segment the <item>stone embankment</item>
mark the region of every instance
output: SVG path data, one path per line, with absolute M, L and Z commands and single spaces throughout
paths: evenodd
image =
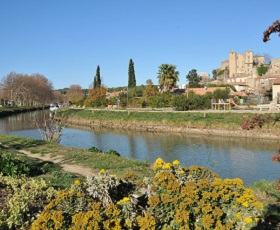
M 278 130 L 262 129 L 258 128 L 251 130 L 244 130 L 240 127 L 236 127 L 236 129 L 215 129 L 206 127 L 202 128 L 198 128 L 194 126 L 190 126 L 188 125 L 179 127 L 173 126 L 166 124 L 154 124 L 150 122 L 149 123 L 141 122 L 143 123 L 137 122 L 115 121 L 106 121 L 94 120 L 69 118 L 66 122 L 70 125 L 80 126 L 82 127 L 93 128 L 97 127 L 102 128 L 121 129 L 128 130 L 134 130 L 152 132 L 157 132 L 180 133 L 187 133 L 194 134 L 212 136 L 210 135 L 217 136 L 235 137 L 254 138 L 269 139 L 276 140 L 280 139 L 280 131 Z

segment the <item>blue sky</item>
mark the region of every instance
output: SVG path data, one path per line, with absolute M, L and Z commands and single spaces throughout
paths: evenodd
M 250 49 L 256 54 L 269 54 L 273 59 L 280 58 L 280 38 L 275 34 L 271 35 L 271 40 L 266 43 L 262 42 L 263 31 L 275 21 L 279 19 L 280 0 L 274 0 L 263 1 L 257 0 L 218 0 L 212 1 L 201 0 L 109 0 L 0 0 L 0 80 L 12 71 L 26 74 L 39 73 L 50 79 L 55 89 L 67 87 L 73 84 L 78 84 L 87 89 L 93 81 L 97 66 L 100 66 L 103 84 L 108 87 L 126 86 L 128 81 L 128 68 L 130 57 L 134 62 L 137 85 L 145 84 L 147 78 L 158 84 L 157 72 L 160 65 L 164 63 L 176 65 L 179 72 L 180 84 L 186 83 L 186 76 L 190 70 L 195 69 L 199 72 L 208 72 L 212 74 L 212 70 L 219 67 L 221 62 L 228 59 L 228 54 L 232 49 L 241 54 Z

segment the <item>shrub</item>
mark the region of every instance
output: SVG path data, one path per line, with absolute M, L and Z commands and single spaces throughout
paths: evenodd
M 92 148 L 87 149 L 91 152 L 101 153 L 103 151 L 95 147 L 90 147 Z
M 251 120 L 247 119 L 245 119 L 243 123 L 241 125 L 242 129 L 246 130 L 250 130 L 255 128 L 256 127 L 262 128 L 262 127 L 266 122 L 267 124 L 267 119 L 264 118 L 257 114 L 255 114 L 253 118 Z
M 30 179 L 24 176 L 17 178 L 8 176 L 4 176 L 0 173 L 0 181 L 1 197 L 4 201 L 4 203 L 1 203 L 0 222 L 0 229 L 29 229 L 29 228 L 35 217 L 43 208 L 49 202 L 54 198 L 55 192 L 53 188 L 48 188 L 44 180 L 40 180 Z
M 78 181 L 68 190 L 60 191 L 57 196 L 44 210 L 33 224 L 32 229 L 136 229 L 248 229 L 252 228 L 257 222 L 263 210 L 263 205 L 254 198 L 253 191 L 244 187 L 241 179 L 227 179 L 223 180 L 215 173 L 203 167 L 193 166 L 189 168 L 182 168 L 177 160 L 172 163 L 166 163 L 160 158 L 154 163 L 155 176 L 134 183 L 129 181 L 119 179 L 101 170 L 97 177 L 88 177 L 87 181 L 82 184 Z
M 110 150 L 105 153 L 107 154 L 119 156 L 121 156 L 120 153 L 119 153 L 115 150 L 110 149 Z
M 0 154 L 0 173 L 3 173 L 4 175 L 13 176 L 19 176 L 23 174 L 24 174 L 28 175 L 30 170 L 28 166 L 23 162 L 14 158 L 12 155 L 2 156 Z

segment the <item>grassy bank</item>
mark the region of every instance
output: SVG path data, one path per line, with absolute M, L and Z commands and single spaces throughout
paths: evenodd
M 247 112 L 241 113 L 227 112 L 229 113 L 213 112 L 209 112 L 205 111 L 201 112 L 176 112 L 140 111 L 117 111 L 95 110 L 73 109 L 68 108 L 61 111 L 62 114 L 72 123 L 82 124 L 83 120 L 85 125 L 98 125 L 98 121 L 103 126 L 109 126 L 111 127 L 118 126 L 126 128 L 138 127 L 144 129 L 150 125 L 160 126 L 164 128 L 163 126 L 175 128 L 188 129 L 204 129 L 225 130 L 229 131 L 242 130 L 241 124 L 246 120 L 251 120 L 256 114 Z M 280 130 L 280 113 L 266 113 L 264 114 L 260 114 L 260 117 L 266 119 L 267 122 L 262 126 L 262 132 L 266 132 L 279 134 Z M 127 124 L 133 124 L 129 127 L 124 126 Z
M 20 113 L 24 112 L 28 112 L 37 110 L 41 110 L 44 108 L 42 107 L 26 106 L 22 106 L 20 107 L 0 107 L 0 117 L 8 116 L 11 115 Z
M 119 177 L 123 177 L 126 173 L 130 172 L 134 172 L 139 178 L 143 178 L 144 176 L 148 176 L 152 174 L 152 170 L 150 166 L 150 162 L 145 162 L 138 160 L 124 158 L 109 154 L 97 152 L 92 152 L 86 149 L 68 148 L 60 146 L 60 145 L 38 140 L 0 134 L 0 145 L 4 146 L 8 146 L 17 150 L 26 150 L 34 154 L 39 154 L 42 156 L 47 156 L 54 159 L 59 157 L 60 162 L 67 162 L 67 164 L 78 165 L 91 169 L 97 173 L 102 169 L 104 169 L 110 173 L 115 174 Z

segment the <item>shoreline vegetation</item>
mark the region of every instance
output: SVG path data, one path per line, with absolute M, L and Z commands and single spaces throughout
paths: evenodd
M 135 130 L 152 132 L 184 133 L 230 137 L 237 137 L 265 139 L 277 140 L 280 139 L 280 113 L 269 113 L 246 111 L 234 111 L 229 112 L 223 111 L 192 111 L 184 112 L 162 111 L 121 110 L 109 111 L 105 110 L 65 108 L 58 112 L 58 116 L 62 116 L 67 120 L 67 124 L 84 127 L 97 127 L 117 129 Z M 248 130 L 243 129 L 241 126 L 244 121 L 252 119 L 257 114 L 267 121 L 259 127 L 253 127 Z

